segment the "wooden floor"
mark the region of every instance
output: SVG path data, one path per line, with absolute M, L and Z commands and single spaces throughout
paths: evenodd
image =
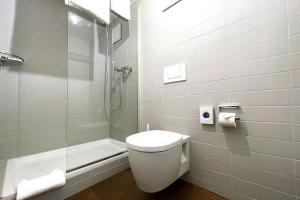
M 133 178 L 132 174 L 130 170 L 126 170 L 112 177 L 89 188 L 67 199 L 68 200 L 227 200 L 222 197 L 201 188 L 193 185 L 182 180 L 178 180 L 166 189 L 160 192 L 153 194 L 148 194 L 140 190 L 137 186 Z

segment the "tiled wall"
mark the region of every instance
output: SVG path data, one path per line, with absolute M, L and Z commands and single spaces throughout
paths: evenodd
M 160 0 L 143 0 L 140 5 L 141 21 L 140 25 L 141 35 L 141 80 L 142 84 L 141 115 L 141 124 L 142 130 L 146 130 L 146 123 L 150 123 L 150 128 L 176 131 L 182 133 L 191 135 L 191 169 L 189 174 L 184 177 L 188 181 L 231 199 L 256 199 L 271 200 L 300 199 L 300 88 L 300 0 L 183 0 L 163 14 Z M 213 126 L 199 124 L 199 105 L 216 105 L 227 102 L 236 102 L 241 104 L 241 108 L 238 112 L 242 120 L 236 129 L 224 129 L 217 124 Z M 163 66 L 175 64 L 181 62 L 186 62 L 187 70 L 187 81 L 164 85 L 162 80 L 163 74 Z
M 25 59 L 25 63 L 21 66 L 16 67 L 10 66 L 3 66 L 0 69 L 0 160 L 4 162 L 6 159 L 54 149 L 64 147 L 66 143 L 66 125 L 67 81 L 67 12 L 62 1 L 58 0 L 54 0 L 38 1 L 34 0 L 22 1 L 10 1 L 0 0 L 0 51 L 11 52 L 21 56 Z
M 93 19 L 82 12 L 79 12 L 74 9 L 70 9 L 68 13 L 68 75 L 68 102 L 67 125 L 67 142 L 68 146 L 99 140 L 108 137 L 109 133 L 109 124 L 105 116 L 104 105 L 105 58 L 106 56 L 106 41 L 105 28 L 99 24 L 95 24 Z M 74 23 L 74 19 L 78 19 L 77 23 Z
M 132 68 L 132 72 L 125 76 L 123 76 L 122 105 L 120 109 L 116 110 L 120 102 L 119 92 L 120 88 L 120 83 L 119 85 L 120 77 L 120 73 L 116 73 L 116 80 L 114 84 L 115 88 L 112 93 L 111 109 L 110 132 L 110 137 L 124 142 L 127 136 L 138 132 L 138 71 L 137 34 L 137 4 L 132 2 L 131 9 L 131 19 L 129 22 L 120 18 L 119 18 L 110 26 L 114 26 L 118 23 L 122 23 L 122 39 L 114 44 L 115 58 L 115 63 L 116 67 L 120 67 L 128 65 Z

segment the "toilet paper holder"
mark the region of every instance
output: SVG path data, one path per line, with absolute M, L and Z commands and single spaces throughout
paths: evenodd
M 232 103 L 228 104 L 222 104 L 218 105 L 218 114 L 219 114 L 221 109 L 239 109 L 240 107 L 241 106 L 237 103 Z M 237 120 L 240 120 L 240 117 L 238 116 L 237 115 L 235 119 Z

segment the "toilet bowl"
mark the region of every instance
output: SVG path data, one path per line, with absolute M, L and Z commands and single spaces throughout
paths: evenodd
M 190 165 L 189 146 L 189 136 L 184 135 L 177 133 L 158 130 L 152 130 L 139 133 L 130 136 L 126 138 L 126 142 L 128 150 L 129 163 L 136 182 L 139 188 L 146 192 L 152 193 L 160 191 L 167 187 L 189 170 Z

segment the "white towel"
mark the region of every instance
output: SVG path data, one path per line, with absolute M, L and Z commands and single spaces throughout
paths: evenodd
M 113 11 L 122 17 L 128 20 L 130 20 L 130 0 L 111 0 L 111 10 Z
M 45 192 L 54 189 L 58 188 L 64 185 L 66 181 L 65 179 L 65 175 L 63 171 L 58 169 L 54 169 L 49 175 L 46 175 L 35 179 L 29 180 L 25 180 L 25 179 L 20 182 L 17 187 L 17 200 L 22 200 Z
M 110 22 L 110 0 L 65 0 L 65 4 L 79 9 L 82 9 L 93 15 L 97 18 L 103 21 L 107 24 L 111 23 Z

